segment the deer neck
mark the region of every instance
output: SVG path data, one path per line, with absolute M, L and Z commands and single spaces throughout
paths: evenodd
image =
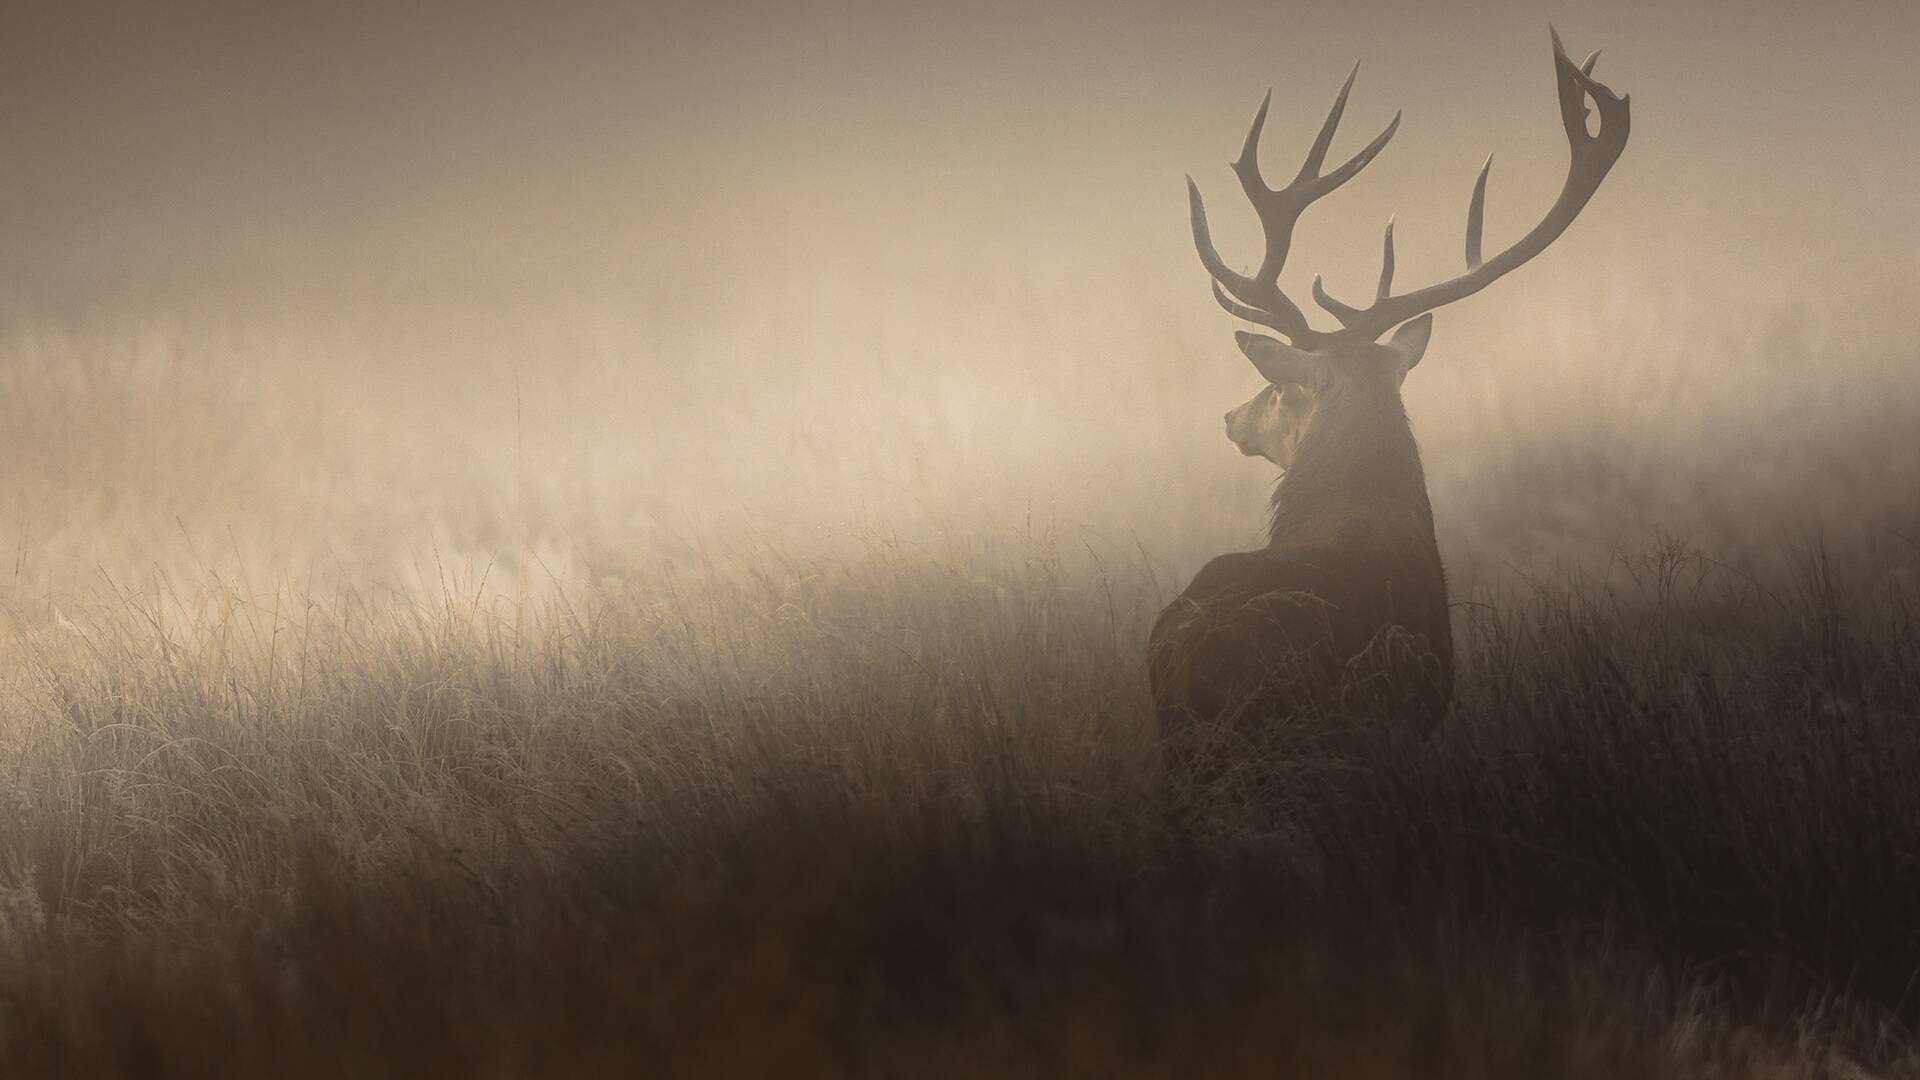
M 1432 533 L 1431 507 L 1417 445 L 1397 390 L 1354 387 L 1317 405 L 1291 465 L 1273 494 L 1271 544 L 1281 544 L 1295 523 L 1330 512 L 1344 514 L 1359 510 L 1403 509 L 1414 514 L 1430 538 Z

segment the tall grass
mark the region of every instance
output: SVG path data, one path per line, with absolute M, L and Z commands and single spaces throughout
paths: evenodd
M 1350 757 L 1284 757 L 1199 794 L 1201 821 L 1165 816 L 1138 653 L 1154 587 L 1137 566 L 1075 565 L 1038 536 L 1027 550 L 948 560 L 886 542 L 852 561 L 758 552 L 695 581 L 671 574 L 506 609 L 452 588 L 434 599 L 224 592 L 217 616 L 170 622 L 168 597 L 134 593 L 23 639 L 8 673 L 1 1048 L 17 1069 L 463 1070 L 892 1071 L 910 1062 L 953 1073 L 1422 1068 L 1606 1075 L 1858 1060 L 1914 1068 L 1902 1035 L 1919 966 L 1920 652 L 1910 589 L 1857 592 L 1825 551 L 1805 551 L 1798 573 L 1758 580 L 1666 543 L 1593 576 L 1537 584 L 1463 608 L 1468 658 L 1455 715 L 1427 741 L 1384 730 Z
M 0 367 L 0 498 L 10 555 L 0 594 L 0 1062 L 17 1074 L 1119 1075 L 1427 1072 L 1464 1075 L 1920 1074 L 1910 1030 L 1920 1006 L 1920 646 L 1915 445 L 1897 435 L 1920 411 L 1894 313 L 1877 337 L 1822 324 L 1783 344 L 1765 320 L 1691 323 L 1668 310 L 1595 312 L 1584 327 L 1516 324 L 1495 354 L 1472 322 L 1409 383 L 1456 591 L 1461 667 L 1454 714 L 1426 740 L 1376 725 L 1336 753 L 1302 741 L 1176 800 L 1163 788 L 1141 658 L 1146 623 L 1199 561 L 1256 534 L 1266 472 L 1230 458 L 1210 419 L 1250 387 L 1214 362 L 1198 325 L 1141 312 L 1090 326 L 1016 294 L 971 323 L 917 309 L 874 317 L 871 340 L 774 333 L 795 296 L 698 341 L 596 310 L 371 317 L 328 327 L 182 319 L 87 335 L 20 323 Z

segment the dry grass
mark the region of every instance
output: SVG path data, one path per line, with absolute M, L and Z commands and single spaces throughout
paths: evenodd
M 1887 434 L 1920 411 L 1886 342 L 1851 342 L 1845 387 L 1804 390 L 1808 361 L 1778 355 L 1740 393 L 1796 407 L 1738 410 L 1706 380 L 1657 383 L 1700 338 L 1619 321 L 1617 378 L 1663 386 L 1653 397 L 1610 391 L 1548 414 L 1549 391 L 1583 362 L 1577 334 L 1494 401 L 1436 363 L 1437 408 L 1418 417 L 1460 593 L 1463 661 L 1456 714 L 1426 742 L 1376 729 L 1347 757 L 1296 751 L 1231 776 L 1179 821 L 1163 812 L 1140 654 L 1145 625 L 1186 567 L 1254 532 L 1262 477 L 1223 469 L 1211 418 L 1238 392 L 1231 379 L 1144 374 L 1187 339 L 1064 326 L 1030 311 L 950 344 L 1007 358 L 972 374 L 873 352 L 808 369 L 827 341 L 716 376 L 645 365 L 645 337 L 580 316 L 460 337 L 370 324 L 326 341 L 172 326 L 95 340 L 19 331 L 6 366 L 7 500 L 18 528 L 0 665 L 0 1057 L 11 1074 L 1356 1075 L 1913 1075 L 1920 939 L 1920 657 L 1913 447 Z M 1099 376 L 1020 358 L 1115 349 Z
M 130 596 L 58 631 L 24 636 L 8 699 L 4 1049 L 16 1067 L 106 1072 L 168 1069 L 470 1071 L 881 1072 L 932 1059 L 954 1073 L 1358 1070 L 1669 1075 L 1722 1067 L 1824 1069 L 1829 1051 L 1912 1069 L 1898 1026 L 1919 961 L 1920 647 L 1907 591 L 1853 595 L 1818 551 L 1795 578 L 1757 582 L 1674 548 L 1657 548 L 1606 578 L 1543 586 L 1462 615 L 1472 644 L 1457 714 L 1433 740 L 1411 744 L 1384 730 L 1355 758 L 1295 755 L 1229 778 L 1198 823 L 1160 812 L 1138 643 L 1154 597 L 1143 574 L 1065 565 L 1040 537 L 1018 564 L 990 555 L 955 564 L 886 544 L 855 561 L 757 555 L 698 581 L 662 577 L 503 614 L 450 591 L 431 603 L 359 596 L 226 597 L 223 615 L 175 632 L 155 597 Z

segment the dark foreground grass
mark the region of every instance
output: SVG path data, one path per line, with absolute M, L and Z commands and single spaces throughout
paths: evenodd
M 1147 576 L 1065 566 L 1046 549 L 941 557 L 879 543 L 864 557 L 817 561 L 761 553 L 717 569 L 491 605 L 477 580 L 429 604 L 350 593 L 253 596 L 229 587 L 121 592 L 92 614 L 65 611 L 16 643 L 0 747 L 0 1065 L 11 1075 L 1304 1075 L 1615 1076 L 1920 1074 L 1909 1027 L 1920 1007 L 1920 599 L 1898 559 L 1849 562 L 1808 547 L 1771 570 L 1738 573 L 1673 544 L 1461 607 L 1464 661 L 1455 716 L 1425 741 L 1376 724 L 1338 755 L 1301 740 L 1189 797 L 1190 814 L 1163 810 L 1139 648 L 1157 599 Z

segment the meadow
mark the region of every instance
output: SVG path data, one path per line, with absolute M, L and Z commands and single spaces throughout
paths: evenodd
M 0 1066 L 28 1075 L 1920 1075 L 1920 725 L 1920 400 L 1914 315 L 1903 291 L 1767 303 L 1621 286 L 1448 319 L 1407 389 L 1450 570 L 1463 655 L 1454 713 L 1430 739 L 1367 727 L 1359 747 L 1300 737 L 1193 796 L 1198 813 L 1169 814 L 1141 661 L 1147 622 L 1207 556 L 1256 542 L 1272 472 L 1226 445 L 1217 416 L 1256 388 L 1215 314 L 1194 305 L 1070 310 L 1040 286 L 888 280 L 878 272 L 764 293 L 750 310 L 690 314 L 655 295 L 483 303 L 412 295 L 323 308 L 297 297 L 249 306 L 14 316 L 0 342 L 0 804 Z

